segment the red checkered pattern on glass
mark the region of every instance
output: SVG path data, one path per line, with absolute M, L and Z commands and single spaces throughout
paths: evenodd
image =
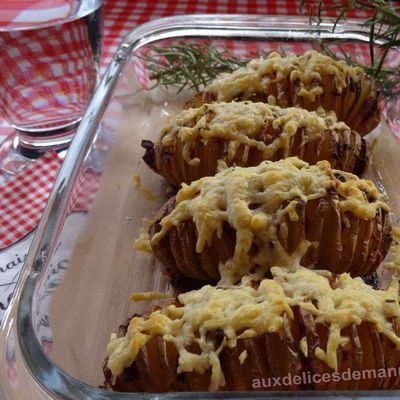
M 41 163 L 31 163 L 14 179 L 8 181 L 0 187 L 0 249 L 7 247 L 23 237 L 37 226 L 46 203 L 49 193 L 54 182 L 60 166 L 59 160 L 54 153 L 50 153 L 41 159 Z
M 60 26 L 49 27 L 45 31 L 39 30 L 4 32 L 0 35 L 0 46 L 3 50 L 0 60 L 0 78 L 3 83 L 0 87 L 0 112 L 11 122 L 19 127 L 30 126 L 36 122 L 42 125 L 59 121 L 79 119 L 87 107 L 95 82 L 95 76 L 92 72 L 94 67 L 84 19 Z

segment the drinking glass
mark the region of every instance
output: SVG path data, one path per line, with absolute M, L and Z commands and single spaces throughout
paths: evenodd
M 7 176 L 15 174 L 29 162 L 50 149 L 58 150 L 67 148 L 85 111 L 97 84 L 102 34 L 102 0 L 35 0 L 28 2 L 16 2 L 12 0 L 1 0 L 0 5 L 0 113 L 12 127 L 13 131 L 0 145 L 0 175 Z M 26 5 L 24 9 L 17 8 L 22 4 Z

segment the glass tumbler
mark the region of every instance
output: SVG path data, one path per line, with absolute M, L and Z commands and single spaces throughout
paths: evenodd
M 17 2 L 10 0 L 2 0 L 0 6 L 0 113 L 15 130 L 0 146 L 0 169 L 3 173 L 14 174 L 31 158 L 36 158 L 47 150 L 51 149 L 60 150 L 68 146 L 85 111 L 97 84 L 102 34 L 102 0 L 37 0 L 29 2 Z M 24 3 L 26 8 L 18 10 L 18 5 Z

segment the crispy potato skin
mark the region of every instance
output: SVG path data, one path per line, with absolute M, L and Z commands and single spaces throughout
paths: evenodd
M 292 81 L 288 78 L 270 86 L 268 92 L 244 93 L 231 100 L 235 101 L 248 100 L 262 102 L 268 102 L 268 97 L 271 95 L 275 97 L 277 105 L 284 108 L 294 106 L 303 108 L 310 111 L 314 111 L 320 107 L 327 111 L 334 111 L 339 121 L 343 121 L 353 130 L 359 132 L 362 136 L 368 133 L 378 125 L 380 120 L 380 111 L 379 107 L 380 93 L 379 85 L 375 80 L 368 76 L 364 76 L 363 80 L 355 81 L 349 76 L 346 77 L 346 87 L 339 93 L 335 76 L 325 75 L 322 80 L 313 82 L 313 86 L 321 86 L 324 92 L 319 96 L 317 96 L 316 101 L 311 101 L 299 95 L 300 86 L 296 80 Z M 202 104 L 217 101 L 217 94 L 209 91 L 205 91 L 196 95 L 186 103 L 185 108 L 200 107 Z
M 317 347 L 325 348 L 328 335 L 328 326 L 316 323 L 312 315 L 298 307 L 293 307 L 294 319 L 285 318 L 282 331 L 278 333 L 268 333 L 249 339 L 239 339 L 234 349 L 224 348 L 219 357 L 226 381 L 225 386 L 218 388 L 221 391 L 304 390 L 360 390 L 395 389 L 400 387 L 398 375 L 392 373 L 385 378 L 374 377 L 369 374 L 361 375 L 363 370 L 396 369 L 400 368 L 400 352 L 390 340 L 378 333 L 373 324 L 364 322 L 359 325 L 352 325 L 344 329 L 342 333 L 349 338 L 349 342 L 338 350 L 338 375 L 347 371 L 361 371 L 359 376 L 334 375 L 335 371 L 328 367 L 326 363 L 317 358 L 315 352 Z M 207 391 L 210 383 L 210 369 L 203 374 L 192 372 L 177 374 L 178 354 L 173 344 L 164 342 L 161 337 L 154 337 L 141 349 L 135 362 L 129 367 L 114 381 L 111 373 L 107 366 L 107 358 L 104 365 L 105 386 L 115 391 L 128 392 L 164 392 L 187 391 Z M 300 349 L 299 342 L 305 336 L 308 349 L 307 358 Z M 217 345 L 223 338 L 223 332 L 216 332 L 212 334 Z M 245 349 L 248 355 L 242 365 L 239 360 L 239 356 Z M 128 323 L 120 328 L 120 336 L 124 336 Z M 391 321 L 394 325 L 397 335 L 400 331 L 395 321 Z M 292 379 L 282 379 L 290 375 Z M 294 376 L 300 377 L 293 381 Z
M 320 269 L 326 269 L 334 273 L 348 272 L 353 276 L 363 276 L 374 272 L 386 255 L 392 240 L 391 233 L 391 225 L 388 213 L 382 209 L 378 209 L 375 218 L 368 220 L 362 220 L 350 212 L 342 213 L 338 208 L 339 194 L 334 190 L 330 190 L 326 197 L 310 201 L 305 204 L 299 200 L 296 209 L 299 218 L 297 222 L 290 221 L 288 216 L 285 221 L 288 227 L 288 236 L 281 235 L 279 230 L 277 235 L 286 252 L 292 253 L 304 239 L 314 243 L 309 249 L 301 261 L 302 266 Z M 158 244 L 151 244 L 156 257 L 162 265 L 166 273 L 172 276 L 177 273 L 181 273 L 187 278 L 205 282 L 216 283 L 220 278 L 218 266 L 233 256 L 236 240 L 235 230 L 226 222 L 221 237 L 214 236 L 212 243 L 206 246 L 202 253 L 196 253 L 197 230 L 193 220 L 187 220 L 168 231 Z M 172 211 L 174 206 L 174 198 L 171 198 L 159 211 L 154 222 L 149 229 L 150 240 L 160 229 L 160 220 Z
M 171 144 L 165 147 L 161 142 L 155 144 L 147 140 L 142 141 L 142 146 L 146 149 L 143 159 L 152 170 L 161 175 L 169 182 L 178 187 L 182 182 L 189 183 L 205 176 L 213 176 L 217 171 L 217 160 L 225 160 L 228 166 L 235 165 L 245 167 L 257 166 L 266 159 L 260 150 L 254 147 L 250 149 L 247 159 L 243 159 L 244 145 L 240 146 L 234 158 L 228 162 L 226 156 L 230 141 L 225 139 L 217 138 L 210 139 L 205 145 L 198 137 L 193 148 L 192 157 L 197 157 L 201 160 L 198 165 L 189 165 L 183 158 L 183 144 L 179 137 L 175 135 Z M 290 140 L 288 155 L 284 154 L 283 149 L 278 150 L 269 160 L 276 161 L 288 157 L 296 156 L 310 164 L 315 164 L 319 161 L 326 160 L 330 162 L 332 168 L 341 170 L 361 176 L 367 167 L 367 146 L 365 141 L 357 132 L 329 130 L 322 132 L 320 137 L 310 142 L 304 141 L 305 135 L 304 129 L 300 128 Z M 267 145 L 271 144 L 283 131 L 273 128 L 268 122 L 256 139 L 263 142 Z

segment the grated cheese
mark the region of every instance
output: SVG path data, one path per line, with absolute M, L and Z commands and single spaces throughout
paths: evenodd
M 141 251 L 146 252 L 152 254 L 153 250 L 151 246 L 148 231 L 148 227 L 146 230 L 143 226 L 139 228 L 139 236 L 135 239 L 134 246 L 135 250 L 137 251 Z M 143 218 L 142 221 L 143 225 L 147 225 L 147 226 L 151 225 L 154 221 L 148 218 Z
M 299 56 L 292 54 L 282 58 L 278 53 L 273 52 L 266 59 L 262 58 L 252 60 L 245 66 L 231 73 L 223 74 L 206 87 L 205 91 L 218 95 L 216 100 L 229 102 L 239 97 L 243 99 L 250 99 L 256 93 L 269 94 L 271 86 L 287 80 L 298 82 L 299 90 L 296 95 L 315 103 L 323 92 L 323 80 L 327 75 L 335 78 L 336 89 L 339 95 L 347 85 L 347 80 L 350 76 L 354 82 L 364 78 L 365 74 L 361 67 L 350 67 L 342 61 L 337 61 L 314 50 L 310 50 Z M 268 98 L 268 102 L 277 100 L 272 100 Z
M 308 348 L 307 339 L 306 337 L 302 337 L 299 344 L 300 349 L 305 357 L 308 357 Z
M 382 208 L 389 212 L 390 209 L 386 203 L 380 200 L 372 202 L 368 204 L 365 202 L 366 196 L 375 199 L 385 199 L 385 197 L 381 196 L 375 184 L 371 180 L 360 179 L 354 175 L 347 173 L 346 175 L 349 179 L 345 182 L 338 182 L 337 189 L 339 193 L 345 200 L 339 201 L 339 209 L 343 212 L 350 211 L 361 218 L 367 220 L 374 218 L 375 215 L 378 208 Z
M 131 300 L 135 302 L 145 301 L 149 300 L 158 299 L 172 298 L 172 292 L 168 293 L 161 292 L 155 291 L 151 291 L 149 292 L 137 292 L 132 294 L 131 296 Z
M 283 149 L 283 158 L 288 157 L 290 148 L 290 140 L 300 128 L 304 128 L 304 143 L 314 141 L 321 137 L 323 131 L 328 129 L 335 130 L 352 130 L 342 122 L 337 122 L 336 117 L 331 114 L 319 114 L 298 108 L 282 108 L 264 103 L 255 103 L 246 102 L 219 103 L 205 104 L 198 108 L 194 108 L 182 111 L 176 118 L 170 120 L 168 124 L 161 133 L 161 141 L 164 146 L 170 145 L 173 141 L 174 137 L 178 137 L 183 143 L 183 158 L 190 165 L 198 165 L 200 161 L 198 157 L 192 158 L 191 154 L 198 138 L 205 144 L 212 138 L 218 138 L 229 140 L 229 148 L 225 160 L 229 162 L 233 160 L 240 146 L 244 146 L 243 156 L 243 162 L 247 162 L 249 148 L 255 148 L 262 153 L 264 158 L 269 159 L 281 149 Z M 281 134 L 277 135 L 270 144 L 266 144 L 260 137 L 266 126 L 271 126 L 275 129 L 281 130 Z M 194 126 L 190 127 L 186 125 L 195 121 Z
M 248 357 L 248 353 L 247 350 L 243 350 L 239 356 L 239 361 L 242 366 L 243 364 L 247 358 Z
M 153 252 L 150 241 L 148 232 L 142 227 L 139 230 L 139 236 L 135 239 L 134 246 L 136 251 L 141 251 L 146 252 L 152 254 Z
M 243 168 L 239 167 L 222 170 L 213 177 L 205 177 L 188 185 L 184 184 L 176 197 L 174 209 L 160 221 L 161 230 L 153 236 L 151 243 L 156 245 L 170 229 L 191 218 L 195 224 L 198 234 L 196 252 L 201 253 L 206 245 L 211 243 L 215 234 L 221 238 L 225 221 L 236 230 L 236 244 L 233 257 L 219 267 L 221 276 L 221 284 L 234 284 L 254 266 L 258 267 L 253 279 L 260 280 L 271 265 L 297 267 L 311 243 L 304 242 L 290 255 L 285 252 L 279 239 L 280 235 L 284 236 L 287 232 L 285 221 L 286 214 L 292 221 L 297 221 L 296 206 L 299 200 L 305 202 L 315 199 L 323 198 L 331 188 L 336 188 L 343 197 L 339 202 L 340 209 L 354 213 L 358 218 L 369 219 L 374 217 L 377 209 L 382 208 L 388 211 L 389 207 L 370 181 L 361 180 L 353 174 L 339 172 L 348 179 L 344 184 L 333 176 L 334 172 L 327 161 L 323 161 L 311 166 L 297 158 L 289 158 L 275 162 L 265 161 L 256 167 Z M 364 192 L 366 186 L 369 190 L 368 198 Z M 257 244 L 257 250 L 252 249 L 253 243 Z M 281 232 L 277 229 L 282 225 Z
M 274 279 L 263 279 L 257 289 L 243 284 L 228 288 L 205 286 L 198 290 L 182 294 L 177 297 L 182 306 L 171 304 L 151 313 L 148 317 L 134 317 L 131 321 L 125 336 L 118 338 L 113 334 L 108 347 L 108 366 L 115 378 L 134 362 L 140 349 L 153 337 L 161 336 L 164 341 L 174 344 L 179 354 L 177 373 L 193 371 L 202 374 L 211 368 L 210 390 L 215 390 L 224 385 L 225 380 L 219 359 L 219 355 L 223 348 L 235 348 L 239 339 L 246 338 L 253 338 L 266 333 L 281 332 L 285 315 L 293 319 L 293 307 L 297 306 L 307 311 L 314 317 L 316 324 L 323 324 L 329 328 L 326 349 L 317 348 L 315 354 L 331 368 L 337 371 L 337 349 L 349 342 L 348 338 L 341 335 L 343 329 L 353 324 L 358 325 L 364 322 L 371 322 L 377 331 L 384 335 L 400 349 L 400 339 L 396 334 L 389 320 L 394 317 L 400 323 L 399 282 L 393 278 L 388 290 L 376 290 L 365 284 L 361 278 L 352 278 L 347 274 L 339 275 L 333 288 L 330 283 L 331 274 L 326 273 L 322 274 L 302 267 L 294 272 L 288 272 L 285 268 L 273 267 L 271 271 Z M 219 345 L 207 333 L 223 330 L 224 338 Z M 200 354 L 194 354 L 188 350 L 193 343 L 197 343 L 200 349 Z M 301 348 L 304 355 L 309 356 L 303 337 Z

